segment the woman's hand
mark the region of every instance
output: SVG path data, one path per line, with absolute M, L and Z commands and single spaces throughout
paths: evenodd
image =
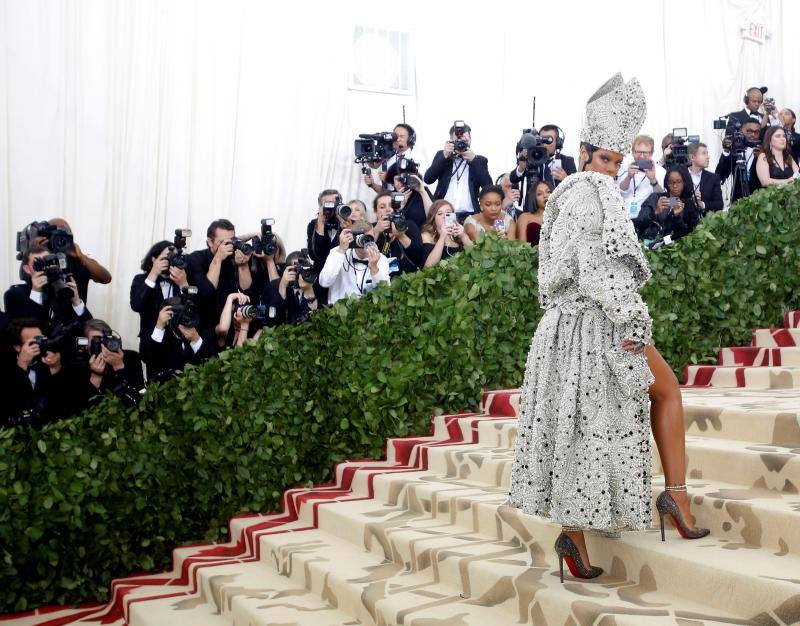
M 645 350 L 646 344 L 628 339 L 624 339 L 620 345 L 620 348 L 624 351 L 630 354 L 638 355 L 643 354 Z

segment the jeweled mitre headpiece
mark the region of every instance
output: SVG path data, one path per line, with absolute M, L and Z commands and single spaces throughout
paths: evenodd
M 633 140 L 637 135 L 643 124 L 646 116 L 646 98 L 636 77 L 625 83 L 619 72 L 601 86 L 587 102 L 585 117 L 580 139 L 596 147 L 625 154 L 631 150 Z

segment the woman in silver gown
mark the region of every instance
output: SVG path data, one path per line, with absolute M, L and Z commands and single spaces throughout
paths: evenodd
M 650 270 L 613 178 L 646 116 L 645 96 L 635 78 L 626 84 L 618 73 L 598 90 L 588 102 L 581 140 L 582 172 L 568 177 L 549 198 L 542 226 L 538 274 L 540 302 L 545 311 L 530 346 L 522 394 L 515 459 L 512 471 L 509 503 L 526 513 L 546 517 L 563 526 L 555 546 L 563 579 L 563 559 L 575 577 L 590 578 L 600 575 L 603 569 L 590 566 L 582 531 L 593 530 L 606 534 L 645 529 L 651 524 L 651 469 L 650 426 L 659 449 L 667 486 L 656 502 L 662 525 L 666 515 L 687 539 L 708 535 L 708 531 L 693 526 L 685 484 L 684 453 L 684 424 L 680 389 L 675 375 L 651 343 L 651 318 L 638 290 L 650 277 Z

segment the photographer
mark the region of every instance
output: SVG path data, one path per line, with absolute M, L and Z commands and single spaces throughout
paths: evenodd
M 405 217 L 404 208 L 406 196 L 397 192 L 382 192 L 375 197 L 373 204 L 377 221 L 372 230 L 372 235 L 381 254 L 389 258 L 397 259 L 397 269 L 393 270 L 392 276 L 414 272 L 421 268 L 424 262 L 424 251 L 420 231 L 416 224 Z
M 688 169 L 691 179 L 696 203 L 702 216 L 709 212 L 721 211 L 723 207 L 723 200 L 720 179 L 718 175 L 708 170 L 709 160 L 709 154 L 706 144 L 699 142 L 693 142 L 688 145 L 687 152 L 690 164 Z
M 427 212 L 433 202 L 432 194 L 419 176 L 416 163 L 402 158 L 388 169 L 388 179 L 393 181 L 393 186 L 396 191 L 405 195 L 404 212 L 406 218 L 415 223 L 419 229 L 425 223 Z
M 469 216 L 479 211 L 478 202 L 478 195 L 481 189 L 492 184 L 492 179 L 488 170 L 488 162 L 485 156 L 476 155 L 471 146 L 471 128 L 462 121 L 456 121 L 450 129 L 449 138 L 442 150 L 437 152 L 431 165 L 424 175 L 424 183 L 429 184 L 437 182 L 434 199 L 447 199 L 454 208 L 461 224 Z
M 764 101 L 764 95 L 767 91 L 767 87 L 751 87 L 746 92 L 744 96 L 745 107 L 740 111 L 730 113 L 728 117 L 729 124 L 735 120 L 742 129 L 749 121 L 755 121 L 761 128 L 762 122 L 767 114 L 766 112 L 762 114 L 760 111 L 761 106 Z
M 69 340 L 64 336 L 49 339 L 45 337 L 41 326 L 35 318 L 20 318 L 12 321 L 9 327 L 10 340 L 14 353 L 8 372 L 7 381 L 11 390 L 2 404 L 0 426 L 6 427 L 22 425 L 40 426 L 56 419 L 70 416 L 85 408 L 86 396 L 75 371 L 62 364 L 62 352 Z
M 332 305 L 351 294 L 360 297 L 380 282 L 389 283 L 389 261 L 378 249 L 370 232 L 371 225 L 367 222 L 356 222 L 352 229 L 346 229 L 341 232 L 339 245 L 331 251 L 319 276 L 319 284 L 328 290 L 328 304 Z
M 341 195 L 336 189 L 326 189 L 318 194 L 318 214 L 315 220 L 310 221 L 307 227 L 307 247 L 317 268 L 321 270 L 331 250 L 337 246 L 341 225 L 337 214 L 325 208 L 326 203 L 333 203 L 337 206 L 341 201 Z
M 760 186 L 756 170 L 756 162 L 761 150 L 759 138 L 760 134 L 760 124 L 755 120 L 749 120 L 743 124 L 740 131 L 735 128 L 735 123 L 729 122 L 730 132 L 726 131 L 726 135 L 722 142 L 723 151 L 715 171 L 723 184 L 733 175 L 734 180 L 731 191 L 730 198 L 731 203 L 741 198 L 749 195 Z
M 245 315 L 246 312 L 251 311 L 255 312 L 258 307 L 254 304 L 252 309 L 248 306 L 250 302 L 250 297 L 242 293 L 231 293 L 228 297 L 215 330 L 218 348 L 223 349 L 243 345 L 247 339 L 252 337 L 264 325 L 255 322 L 256 315 Z M 271 313 L 272 322 L 271 326 L 276 326 L 283 322 L 284 312 L 275 308 L 271 309 L 265 306 L 262 310 L 266 313 Z
M 540 128 L 539 135 L 548 138 L 550 142 L 542 144 L 547 152 L 547 160 L 536 168 L 535 179 L 547 181 L 554 188 L 564 180 L 568 175 L 576 173 L 577 169 L 573 158 L 563 154 L 564 136 L 559 126 L 552 124 L 546 124 Z M 523 159 L 519 161 L 517 169 L 510 173 L 510 183 L 518 183 L 523 179 L 526 172 L 527 156 L 526 151 L 522 152 Z M 531 206 L 526 201 L 526 206 Z
M 133 278 L 130 290 L 130 303 L 131 309 L 139 314 L 140 320 L 139 338 L 140 342 L 139 350 L 142 351 L 142 343 L 151 333 L 165 300 L 172 297 L 180 295 L 181 289 L 189 286 L 186 270 L 170 263 L 170 255 L 174 250 L 173 243 L 165 240 L 153 245 L 143 258 L 141 265 L 142 273 L 137 275 Z M 183 261 L 178 261 L 178 265 L 185 265 L 187 257 L 183 257 Z
M 18 247 L 21 254 L 30 246 L 36 246 L 45 248 L 54 253 L 62 252 L 66 255 L 67 265 L 67 270 L 75 279 L 81 299 L 87 302 L 89 280 L 102 284 L 109 284 L 112 279 L 110 272 L 98 262 L 85 254 L 75 240 L 71 228 L 67 222 L 61 218 L 55 218 L 47 222 L 34 222 L 28 225 L 19 235 Z
M 310 259 L 304 250 L 291 253 L 287 258 L 287 265 L 277 287 L 278 295 L 285 308 L 287 322 L 291 324 L 301 323 L 308 320 L 313 312 L 319 309 L 325 298 L 325 291 L 318 285 L 317 276 Z
M 411 160 L 411 152 L 416 142 L 416 134 L 413 128 L 409 124 L 403 123 L 399 123 L 394 127 L 393 132 L 396 137 L 392 144 L 394 154 L 381 164 L 379 176 L 380 178 L 380 183 L 376 182 L 371 172 L 365 173 L 363 177 L 364 183 L 369 187 L 378 193 L 387 190 L 394 190 L 393 183 L 393 178 L 389 173 L 389 169 L 394 165 L 398 158 L 405 157 Z
M 111 392 L 130 405 L 138 404 L 139 392 L 144 386 L 142 363 L 137 352 L 129 350 L 123 350 L 122 341 L 118 334 L 114 332 L 108 324 L 98 319 L 91 319 L 84 324 L 84 332 L 88 361 L 88 379 L 87 394 L 90 399 Z
M 654 139 L 647 135 L 639 135 L 634 139 L 630 156 L 626 157 L 620 169 L 620 173 L 617 178 L 617 183 L 626 206 L 626 211 L 631 217 L 635 217 L 639 212 L 645 200 L 652 194 L 664 193 L 663 183 L 665 174 L 664 168 L 653 161 L 654 149 Z
M 64 253 L 53 254 L 43 247 L 29 246 L 23 255 L 20 275 L 24 277 L 24 283 L 12 286 L 5 292 L 4 300 L 6 312 L 10 318 L 34 318 L 43 326 L 61 324 L 66 325 L 77 320 L 84 321 L 92 317 L 79 294 L 79 289 L 74 277 L 66 269 L 66 261 Z
M 496 183 L 503 191 L 504 196 L 503 201 L 503 210 L 516 221 L 523 212 L 520 204 L 521 196 L 519 185 L 511 181 L 511 175 L 507 173 L 500 176 Z
M 141 358 L 146 364 L 148 381 L 167 379 L 189 364 L 197 365 L 217 353 L 213 332 L 198 327 L 200 320 L 199 308 L 192 303 L 190 295 L 184 294 L 167 298 L 163 302 L 154 326 L 141 342 Z
M 691 181 L 685 167 L 673 166 L 668 170 L 665 180 L 668 190 L 664 193 L 654 193 L 646 199 L 633 223 L 639 238 L 647 242 L 656 241 L 672 242 L 686 235 L 696 227 L 700 216 L 692 191 Z
M 212 333 L 229 294 L 241 291 L 249 294 L 253 283 L 253 279 L 249 263 L 253 250 L 252 246 L 237 238 L 234 225 L 226 219 L 219 219 L 211 223 L 207 230 L 207 249 L 194 251 L 189 255 L 187 272 L 189 283 L 197 287 L 201 319 L 201 327 Z

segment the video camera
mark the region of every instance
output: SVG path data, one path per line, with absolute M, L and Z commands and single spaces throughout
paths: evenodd
M 74 251 L 74 239 L 72 234 L 60 226 L 52 225 L 45 221 L 31 222 L 25 229 L 17 233 L 17 259 L 22 260 L 26 251 L 33 243 L 37 238 L 45 238 L 44 246 L 53 254 L 62 253 L 68 254 Z
M 526 171 L 530 173 L 540 166 L 548 161 L 549 157 L 548 149 L 543 146 L 553 143 L 553 138 L 549 136 L 542 136 L 533 128 L 528 129 L 523 129 L 521 137 L 517 144 L 517 161 L 526 159 Z M 522 151 L 527 149 L 527 156 L 523 158 Z
M 172 309 L 172 316 L 168 323 L 168 327 L 178 334 L 179 331 L 178 326 L 181 325 L 188 328 L 196 328 L 200 323 L 200 316 L 199 309 L 194 299 L 198 292 L 197 287 L 192 286 L 182 287 L 180 296 L 171 297 L 164 301 L 165 305 L 170 305 Z
M 178 269 L 186 270 L 188 266 L 188 256 L 183 251 L 187 244 L 186 239 L 192 235 L 192 231 L 188 229 L 175 229 L 174 234 L 173 245 L 168 248 L 169 252 L 167 259 L 170 267 L 175 267 Z
M 371 134 L 359 134 L 359 138 L 354 140 L 355 162 L 362 165 L 362 171 L 365 175 L 368 171 L 368 163 L 375 167 L 395 154 L 393 143 L 397 140 L 397 134 L 393 132 L 380 132 Z
M 32 267 L 35 272 L 43 272 L 47 278 L 49 287 L 55 299 L 67 301 L 71 299 L 73 295 L 72 289 L 67 283 L 73 277 L 67 268 L 67 262 L 66 255 L 62 252 L 49 254 L 33 259 Z
M 701 140 L 699 135 L 688 135 L 686 128 L 674 128 L 672 133 L 671 152 L 665 160 L 665 164 L 668 168 L 675 166 L 688 166 L 689 162 L 688 153 L 688 143 L 697 143 Z
M 276 236 L 272 230 L 275 220 L 272 218 L 263 218 L 261 221 L 261 235 L 253 238 L 252 250 L 257 253 L 272 256 L 278 252 L 279 246 Z

